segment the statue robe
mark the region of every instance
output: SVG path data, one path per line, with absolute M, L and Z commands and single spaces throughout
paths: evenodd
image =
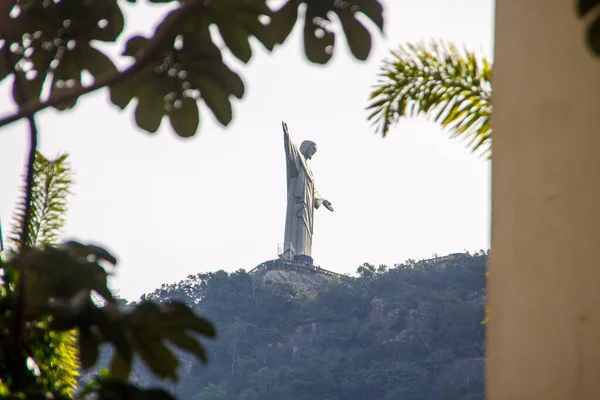
M 314 217 L 314 209 L 318 209 L 324 200 L 319 193 L 315 190 L 314 178 L 304 155 L 295 144 L 292 143 L 288 135 L 284 133 L 284 144 L 286 156 L 287 184 L 287 203 L 284 242 L 285 250 L 288 250 L 290 243 L 293 248 L 296 256 L 301 255 L 311 257 L 311 253 Z

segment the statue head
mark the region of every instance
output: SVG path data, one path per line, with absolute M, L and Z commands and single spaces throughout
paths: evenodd
M 317 146 L 313 141 L 307 140 L 301 143 L 300 147 L 300 151 L 305 158 L 307 159 L 311 159 L 313 155 L 317 152 Z

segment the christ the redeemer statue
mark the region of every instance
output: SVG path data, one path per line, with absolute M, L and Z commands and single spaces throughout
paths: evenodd
M 307 163 L 317 151 L 316 143 L 307 140 L 301 143 L 300 148 L 291 142 L 286 124 L 282 122 L 284 137 L 284 145 L 286 156 L 287 184 L 287 203 L 284 242 L 284 251 L 289 251 L 291 245 L 295 255 L 295 259 L 312 264 L 311 250 L 314 220 L 314 211 L 322 205 L 330 211 L 334 211 L 331 203 L 323 198 L 315 188 L 313 175 Z

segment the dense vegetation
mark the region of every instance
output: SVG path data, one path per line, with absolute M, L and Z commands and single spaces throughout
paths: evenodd
M 463 254 L 421 262 L 410 261 L 390 268 L 365 264 L 358 269 L 359 276 L 334 279 L 327 289 L 316 295 L 293 283 L 262 284 L 245 271 L 202 273 L 172 285 L 165 285 L 141 299 L 158 301 L 183 300 L 196 311 L 208 317 L 218 329 L 217 340 L 205 342 L 210 362 L 206 367 L 181 353 L 182 380 L 171 388 L 182 399 L 215 400 L 279 400 L 283 399 L 310 400 L 342 399 L 347 400 L 395 399 L 410 400 L 468 400 L 483 399 L 483 383 L 484 327 L 481 323 L 484 317 L 482 303 L 485 296 L 485 267 L 487 256 L 484 252 L 473 255 Z M 143 372 L 136 379 L 152 386 L 159 383 Z

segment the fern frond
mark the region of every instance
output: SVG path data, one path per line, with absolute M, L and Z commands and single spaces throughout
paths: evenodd
M 367 109 L 371 111 L 368 117 L 385 138 L 392 125 L 398 122 L 400 118 L 425 115 L 449 130 L 453 137 L 462 137 L 469 141 L 468 145 L 474 152 L 484 146 L 488 155 L 491 151 L 491 137 L 492 131 L 489 120 L 492 109 L 491 100 L 492 89 L 491 84 L 492 67 L 489 62 L 466 50 L 460 51 L 454 45 L 434 41 L 430 45 L 418 44 L 408 44 L 400 47 L 391 53 L 391 58 L 384 61 L 379 74 L 379 78 L 370 95 L 370 103 Z
M 26 226 L 29 232 L 27 247 L 42 247 L 50 245 L 58 245 L 65 222 L 67 207 L 67 199 L 70 187 L 73 182 L 73 174 L 68 161 L 68 154 L 62 154 L 51 160 L 45 158 L 41 153 L 37 151 L 33 169 L 33 180 L 31 208 L 31 216 Z M 25 214 L 25 193 L 16 208 L 13 231 L 9 238 L 13 245 L 18 247 L 20 243 L 20 233 L 23 226 L 23 221 Z

